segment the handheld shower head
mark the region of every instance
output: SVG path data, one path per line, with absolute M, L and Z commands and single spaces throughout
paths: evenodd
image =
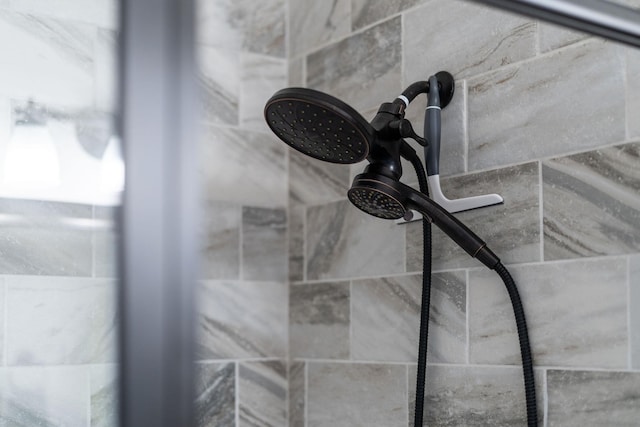
M 401 218 L 405 215 L 406 210 L 402 194 L 394 188 L 377 179 L 372 173 L 369 177 L 356 180 L 348 192 L 348 198 L 354 206 L 366 213 L 384 219 L 397 219 Z
M 276 92 L 266 104 L 264 112 L 267 124 L 280 139 L 293 148 L 314 158 L 334 163 L 347 164 L 360 162 L 368 156 L 371 144 L 374 140 L 374 129 L 360 114 L 351 107 L 333 96 L 315 90 L 304 88 L 287 88 Z

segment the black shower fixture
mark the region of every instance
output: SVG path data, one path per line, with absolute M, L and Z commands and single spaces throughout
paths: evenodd
M 425 228 L 425 253 L 424 279 L 430 276 L 430 223 L 435 224 L 470 255 L 498 273 L 505 283 L 513 305 L 520 342 L 524 375 L 528 426 L 537 426 L 537 416 L 533 367 L 524 313 L 516 286 L 508 272 L 497 257 L 480 238 L 450 213 L 500 203 L 503 199 L 497 195 L 479 196 L 451 201 L 442 195 L 439 183 L 439 165 L 441 118 L 441 110 L 451 102 L 456 87 L 451 73 L 440 71 L 427 80 L 413 83 L 393 101 L 381 104 L 376 115 L 370 123 L 351 107 L 333 96 L 308 88 L 289 88 L 280 90 L 267 102 L 264 112 L 267 124 L 279 138 L 294 149 L 317 159 L 340 164 L 356 163 L 366 159 L 368 163 L 363 172 L 355 177 L 347 195 L 352 204 L 362 211 L 379 218 L 388 219 L 411 218 L 410 210 L 416 210 L 423 215 Z M 422 404 L 424 393 L 430 280 L 423 282 L 423 291 L 416 399 L 415 426 L 422 426 Z M 419 136 L 405 117 L 405 110 L 416 97 L 424 92 L 428 98 L 425 119 L 424 137 Z M 401 182 L 402 172 L 401 158 L 408 160 L 417 171 L 420 191 Z M 416 152 L 404 138 L 411 138 L 424 147 L 427 168 L 426 172 Z M 436 202 L 428 196 L 427 185 L 432 188 Z

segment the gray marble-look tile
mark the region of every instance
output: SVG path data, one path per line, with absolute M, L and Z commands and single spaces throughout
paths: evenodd
M 241 79 L 240 53 L 226 49 L 214 48 L 204 45 L 197 45 L 196 48 L 198 60 L 199 76 L 200 100 L 202 104 L 202 119 L 210 123 L 220 123 L 232 125 L 237 125 L 239 121 L 239 103 Z
M 251 128 L 271 133 L 264 118 L 264 106 L 273 94 L 287 85 L 288 64 L 285 60 L 247 53 L 241 54 L 240 93 L 240 124 L 246 128 Z
M 538 22 L 539 44 L 539 48 L 542 53 L 563 47 L 588 38 L 588 34 L 581 32 L 550 24 Z
M 283 283 L 255 282 L 217 282 L 204 282 L 198 289 L 197 297 L 198 305 L 198 331 L 196 349 L 196 360 L 262 357 L 284 357 L 286 352 L 288 323 L 287 304 L 287 286 Z
M 91 427 L 118 427 L 118 383 L 117 379 L 118 373 L 118 366 L 114 364 L 109 365 L 95 365 L 91 366 L 89 371 L 90 379 L 90 395 Z
M 77 107 L 88 107 L 94 105 L 94 45 L 96 37 L 96 28 L 88 25 L 59 21 L 49 18 L 11 12 L 3 9 L 0 13 L 0 40 L 12 40 L 3 51 L 3 77 L 0 87 L 0 95 L 18 99 L 36 99 L 37 102 Z
M 402 365 L 330 363 L 312 363 L 308 363 L 307 422 L 310 427 L 405 427 L 407 420 L 407 398 L 406 367 Z
M 307 57 L 307 83 L 309 87 L 337 96 L 357 109 L 365 110 L 377 106 L 381 103 L 392 100 L 400 93 L 401 63 L 401 17 L 396 17 L 315 52 Z
M 0 277 L 0 364 L 6 365 L 5 358 L 5 336 L 4 338 L 5 330 L 5 283 L 4 278 Z
M 526 315 L 533 357 L 538 365 L 611 368 L 627 368 L 628 357 L 627 294 L 627 261 L 622 258 L 609 258 L 597 260 L 560 262 L 511 267 L 511 272 L 518 286 Z M 470 362 L 482 364 L 519 364 L 521 359 L 512 307 L 507 293 L 500 279 L 492 271 L 472 270 L 469 279 L 469 306 Z
M 535 261 L 540 261 L 539 175 L 537 163 L 528 163 L 516 166 L 441 180 L 443 193 L 450 199 L 493 193 L 498 193 L 505 199 L 503 204 L 455 214 L 458 218 L 486 242 L 491 249 L 506 263 L 517 263 Z M 433 235 L 433 268 L 437 270 L 481 265 L 472 258 L 436 227 L 432 225 Z M 405 225 L 407 236 L 407 271 L 421 271 L 423 254 L 422 223 L 418 221 Z
M 615 44 L 598 41 L 591 41 L 545 55 L 529 62 L 524 66 L 513 66 L 504 68 L 469 81 L 468 111 L 469 141 L 468 166 L 470 170 L 508 163 L 520 162 L 596 146 L 623 141 L 625 137 L 623 56 Z M 591 82 L 588 90 L 583 89 L 585 80 Z
M 242 207 L 242 276 L 244 280 L 267 281 L 286 281 L 288 276 L 287 233 L 287 215 L 285 209 L 276 209 L 252 207 Z
M 240 363 L 239 368 L 239 427 L 259 426 L 270 427 L 286 426 L 287 412 L 287 387 L 286 364 L 282 361 L 265 361 L 263 362 L 248 362 Z
M 234 363 L 200 363 L 195 365 L 195 409 L 196 425 L 199 427 L 228 427 L 235 426 L 236 390 L 236 369 Z
M 94 239 L 94 275 L 97 277 L 106 277 L 115 278 L 118 274 L 118 264 L 119 234 L 117 228 L 117 208 L 101 206 L 94 206 L 94 225 L 93 229 Z
M 64 276 L 90 276 L 92 272 L 92 229 L 75 225 L 92 219 L 92 210 L 91 206 L 52 202 L 28 201 L 9 199 L 1 199 L 0 210 L 5 216 L 0 237 L 0 271 L 5 274 L 59 275 Z
M 350 295 L 349 282 L 294 285 L 290 287 L 290 325 L 289 329 L 290 337 L 290 356 L 296 358 L 349 359 L 350 319 Z
M 548 405 L 548 427 L 565 426 L 630 426 L 637 425 L 640 418 L 640 373 L 634 372 L 609 372 L 548 370 L 547 375 Z
M 94 63 L 95 69 L 95 108 L 101 111 L 112 112 L 116 112 L 118 108 L 117 101 L 117 95 L 119 91 L 118 82 L 118 55 L 119 49 L 117 32 L 113 30 L 98 29 L 95 47 Z
M 627 75 L 626 78 L 627 86 L 626 91 L 627 113 L 626 117 L 627 123 L 627 132 L 629 137 L 636 137 L 640 136 L 640 120 L 637 119 L 640 117 L 640 52 L 636 49 L 626 48 Z
M 117 325 L 116 302 L 116 283 L 110 280 L 98 279 L 47 277 L 24 277 L 17 276 L 4 279 L 7 285 L 5 297 L 7 301 L 6 326 L 7 365 L 38 365 L 99 363 L 112 362 L 116 360 L 116 331 Z
M 304 206 L 290 206 L 288 213 L 289 217 L 288 230 L 288 235 L 289 277 L 289 282 L 304 281 L 304 236 L 306 209 Z
M 344 165 L 325 162 L 300 153 L 292 149 L 289 153 L 289 193 L 290 203 L 297 204 L 317 205 L 334 201 L 345 198 L 350 185 L 349 174 L 350 168 Z
M 237 205 L 217 202 L 211 202 L 203 205 L 203 235 L 201 239 L 204 245 L 201 261 L 202 279 L 240 279 L 240 245 L 241 207 Z
M 415 362 L 417 358 L 417 346 L 419 338 L 420 317 L 422 290 L 422 274 L 415 275 L 353 281 L 352 287 L 352 359 L 384 361 L 396 361 Z M 462 271 L 461 272 L 437 273 L 432 276 L 429 335 L 428 360 L 435 363 L 464 363 L 466 359 L 466 274 Z
M 442 177 L 465 172 L 466 158 L 466 84 L 466 80 L 457 80 L 454 96 L 450 104 L 442 110 L 442 117 L 441 144 L 439 170 Z M 424 119 L 427 100 L 425 95 L 416 98 L 406 110 L 406 118 L 411 122 L 414 129 L 419 135 L 424 135 Z M 403 160 L 403 174 L 402 181 L 406 183 L 417 183 L 417 178 L 411 164 Z M 424 164 L 424 148 L 412 140 L 406 140 L 414 147 Z M 427 75 L 422 79 L 428 79 Z
M 361 28 L 400 12 L 421 3 L 426 0 L 351 0 L 351 16 L 352 26 L 354 30 Z
M 352 277 L 368 277 L 404 272 L 404 249 L 405 243 L 404 230 L 392 221 L 375 218 L 360 211 L 347 200 L 338 202 L 307 208 L 306 229 L 306 259 L 308 280 L 345 278 Z
M 257 2 L 250 0 L 200 0 L 196 2 L 197 7 L 196 12 L 196 32 L 198 41 L 210 46 L 280 57 L 284 58 L 286 54 L 285 42 L 286 20 L 286 5 L 284 0 L 268 0 Z
M 207 201 L 223 201 L 255 206 L 287 206 L 286 146 L 278 140 L 276 136 L 258 132 L 229 128 L 206 126 L 200 141 L 200 171 L 204 196 Z
M 305 87 L 305 57 L 300 57 L 298 58 L 293 58 L 289 59 L 288 64 L 288 87 Z
M 305 362 L 294 362 L 289 363 L 289 390 L 289 409 L 288 413 L 289 419 L 289 427 L 305 427 L 305 415 L 306 375 L 306 366 Z
M 289 55 L 296 56 L 305 53 L 331 41 L 338 39 L 348 34 L 350 30 L 350 0 L 315 1 L 311 0 L 298 0 L 289 2 L 289 28 L 288 32 L 289 44 Z
M 640 252 L 640 171 L 637 166 L 640 155 L 640 143 L 621 145 L 549 160 L 543 163 L 544 253 L 545 260 L 561 259 L 602 255 L 610 255 Z
M 89 412 L 88 373 L 86 367 L 75 366 L 73 367 L 32 367 L 4 368 L 0 369 L 0 426 L 25 427 L 40 426 L 47 427 L 70 426 L 89 426 Z
M 466 2 L 453 2 L 446 0 L 434 0 L 404 16 L 403 36 L 404 72 L 403 81 L 407 84 L 428 78 L 428 74 L 441 70 L 449 71 L 456 77 L 468 77 L 504 66 L 535 55 L 536 26 L 533 21 L 486 7 Z M 452 25 L 452 22 L 464 22 L 464 25 Z
M 631 369 L 640 369 L 640 255 L 629 256 L 629 277 L 630 295 L 629 302 L 630 320 L 629 325 L 630 331 Z
M 118 13 L 119 3 L 112 0 L 93 0 L 89 2 L 82 0 L 6 0 L 10 5 L 11 9 L 20 12 L 47 16 L 66 21 L 73 21 L 91 24 L 102 28 L 113 29 L 117 29 L 118 25 Z
M 424 426 L 520 426 L 526 424 L 526 413 L 525 394 L 523 386 L 522 369 L 517 367 L 428 366 L 426 377 Z M 410 421 L 409 426 L 413 427 L 413 416 L 415 409 L 416 366 L 409 366 L 409 407 Z M 543 374 L 535 371 L 539 426 L 543 426 Z

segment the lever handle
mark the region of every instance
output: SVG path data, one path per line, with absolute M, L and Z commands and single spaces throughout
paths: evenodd
M 440 151 L 441 129 L 441 108 L 437 77 L 434 75 L 429 78 L 429 83 L 430 89 L 428 95 L 428 100 L 427 107 L 425 111 L 424 134 L 429 144 L 425 149 L 425 158 L 427 171 L 427 175 L 430 176 L 439 174 L 439 161 Z

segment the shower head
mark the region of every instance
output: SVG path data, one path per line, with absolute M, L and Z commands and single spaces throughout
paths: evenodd
M 402 200 L 404 200 L 402 193 L 392 186 L 382 181 L 383 177 L 378 176 L 371 174 L 367 177 L 358 175 L 348 193 L 348 198 L 357 208 L 371 215 L 384 219 L 398 219 L 404 217 L 407 210 Z
M 305 88 L 287 88 L 276 92 L 266 104 L 264 112 L 267 124 L 280 139 L 293 148 L 316 159 L 334 163 L 347 164 L 360 162 L 368 156 L 375 132 L 371 126 L 360 114 L 348 105 L 336 98 L 325 93 Z

